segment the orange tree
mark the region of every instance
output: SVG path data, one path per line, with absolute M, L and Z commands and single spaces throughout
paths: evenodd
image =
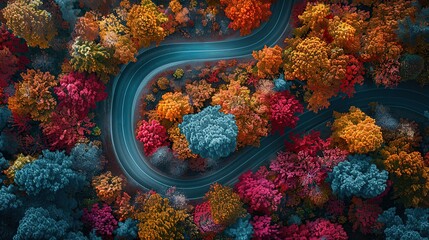
M 395 195 L 402 203 L 408 207 L 428 207 L 429 203 L 428 199 L 429 193 L 429 168 L 427 159 L 424 159 L 421 153 L 413 150 L 412 144 L 410 144 L 410 140 L 403 137 L 399 137 L 390 141 L 380 152 L 382 164 L 389 173 L 391 178 L 394 182 L 393 186 Z
M 273 77 L 274 75 L 278 74 L 279 70 L 282 65 L 283 61 L 282 58 L 282 48 L 277 45 L 274 47 L 268 48 L 270 47 L 265 46 L 262 50 L 258 51 L 254 51 L 252 54 L 254 58 L 258 61 L 256 66 L 257 66 L 258 71 L 257 72 L 259 78 Z
M 142 0 L 140 4 L 136 4 L 132 6 L 128 14 L 127 25 L 130 29 L 131 35 L 134 41 L 138 43 L 139 47 L 147 47 L 153 42 L 158 44 L 168 35 L 164 28 L 162 28 L 162 24 L 168 21 L 168 19 L 165 14 L 161 12 L 155 4 L 150 0 Z
M 221 5 L 225 6 L 225 13 L 227 17 L 232 20 L 229 27 L 235 30 L 240 30 L 240 35 L 245 35 L 250 34 L 252 30 L 260 26 L 262 22 L 267 20 L 271 15 L 270 6 L 271 8 L 271 0 L 220 0 Z
M 377 150 L 383 142 L 381 128 L 375 124 L 375 120 L 368 116 L 358 108 L 352 106 L 348 113 L 342 113 L 334 112 L 335 121 L 333 123 L 331 127 L 332 131 L 332 140 L 342 148 L 352 153 L 364 154 L 370 152 Z
M 181 121 L 183 116 L 187 114 L 192 113 L 193 111 L 192 107 L 189 102 L 189 96 L 184 95 L 180 92 L 169 92 L 164 94 L 158 104 L 156 109 L 156 113 L 160 119 L 163 119 L 172 122 L 177 121 Z
M 109 204 L 113 203 L 120 194 L 125 184 L 125 183 L 124 179 L 118 176 L 113 176 L 111 172 L 109 171 L 108 171 L 100 175 L 93 177 L 92 181 L 92 185 L 93 187 L 96 191 L 97 195 L 100 199 L 101 200 Z
M 268 135 L 268 116 L 262 114 L 258 114 L 252 106 L 255 105 L 252 101 L 252 96 L 248 87 L 241 85 L 239 81 L 231 81 L 226 90 L 222 89 L 212 97 L 212 105 L 221 105 L 221 111 L 227 114 L 234 114 L 238 130 L 237 140 L 238 146 L 254 145 L 257 146 L 261 137 Z
M 29 116 L 36 121 L 46 122 L 50 117 L 57 104 L 57 103 L 52 93 L 53 87 L 57 85 L 55 77 L 48 72 L 42 72 L 39 70 L 28 69 L 26 72 L 21 74 L 22 81 L 15 84 L 15 94 L 9 98 L 8 102 L 9 104 L 9 109 L 15 114 L 19 116 Z

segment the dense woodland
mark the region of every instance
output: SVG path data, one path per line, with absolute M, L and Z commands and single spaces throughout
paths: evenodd
M 258 170 L 242 174 L 234 186 L 211 185 L 203 199 L 191 201 L 173 186 L 164 192 L 144 191 L 129 184 L 103 142 L 103 132 L 98 124 L 97 105 L 108 98 L 109 83 L 119 72 L 121 66 L 137 60 L 139 50 L 168 42 L 224 40 L 248 35 L 271 17 L 274 0 L 42 0 L 0 0 L 0 239 L 241 239 L 333 239 L 429 239 L 429 112 L 420 112 L 422 118 L 414 119 L 376 101 L 363 110 L 351 105 L 348 111 L 334 112 L 331 121 L 322 129 L 291 134 L 282 151 Z M 276 45 L 253 50 L 252 58 L 217 61 L 177 67 L 158 75 L 145 90 L 139 106 L 140 120 L 135 127 L 135 136 L 150 164 L 175 177 L 202 175 L 209 171 L 215 171 L 218 164 L 245 147 L 258 147 L 262 138 L 297 127 L 301 114 L 310 111 L 316 113 L 329 109 L 333 98 L 340 97 L 346 102 L 354 97 L 357 88 L 366 84 L 391 89 L 416 82 L 422 86 L 429 84 L 429 10 L 427 1 L 391 0 L 309 0 L 295 2 L 290 18 L 291 34 Z

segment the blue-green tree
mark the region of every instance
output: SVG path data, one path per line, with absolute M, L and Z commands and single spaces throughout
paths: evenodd
M 225 157 L 232 153 L 235 149 L 237 144 L 236 140 L 238 132 L 238 128 L 235 121 L 234 115 L 230 114 L 225 114 L 219 111 L 221 107 L 218 105 L 216 106 L 210 106 L 204 109 L 200 112 L 196 114 L 190 114 L 183 117 L 183 122 L 179 126 L 181 133 L 185 135 L 187 140 L 189 143 L 189 147 L 194 153 L 198 154 L 204 158 L 210 158 L 216 160 L 222 157 Z
M 383 192 L 387 185 L 388 174 L 387 171 L 378 169 L 375 164 L 371 164 L 371 158 L 364 155 L 352 155 L 345 161 L 339 163 L 328 176 L 327 181 L 330 182 L 333 193 L 343 198 L 354 196 L 366 198 L 371 198 L 377 196 Z

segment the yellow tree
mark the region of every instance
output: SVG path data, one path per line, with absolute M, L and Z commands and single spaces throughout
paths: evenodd
M 100 35 L 101 43 L 104 47 L 116 49 L 113 56 L 121 63 L 127 63 L 131 61 L 135 62 L 136 60 L 135 55 L 137 54 L 138 50 L 131 38 L 130 29 L 125 25 L 123 23 L 122 19 L 114 14 L 110 14 L 104 17 L 99 21 Z
M 112 50 L 92 41 L 85 41 L 78 37 L 73 44 L 71 48 L 71 58 L 70 62 L 73 68 L 77 71 L 81 72 L 96 73 L 105 82 L 107 82 L 110 74 L 114 74 L 119 70 L 115 61 L 113 61 L 112 54 L 113 56 Z
M 13 164 L 9 166 L 9 168 L 4 171 L 5 174 L 11 182 L 13 182 L 15 175 L 16 171 L 20 170 L 21 169 L 27 164 L 32 162 L 37 159 L 33 157 L 28 155 L 29 156 L 26 156 L 22 154 L 18 154 L 17 158 L 16 159 L 13 163 Z
M 246 213 L 242 203 L 238 194 L 234 192 L 232 188 L 225 186 L 216 183 L 210 187 L 210 191 L 206 193 L 206 197 L 210 203 L 210 207 L 213 219 L 216 224 L 220 224 L 226 226 L 235 222 L 237 218 L 238 218 Z
M 17 0 L 15 1 L 8 1 L 8 5 L 4 8 L 2 12 L 8 27 L 13 31 L 15 35 L 22 37 L 26 40 L 28 45 L 32 47 L 49 48 L 49 43 L 57 34 L 57 30 L 54 24 L 54 20 L 51 13 L 45 10 L 41 9 L 43 2 L 39 0 Z
M 150 0 L 142 0 L 141 4 L 137 4 L 133 5 L 128 14 L 127 25 L 130 29 L 133 39 L 138 43 L 139 47 L 147 47 L 153 42 L 159 44 L 168 34 L 162 26 L 162 24 L 168 21 L 168 19 L 164 13 L 160 12 L 156 5 Z
M 139 220 L 138 227 L 138 234 L 140 239 L 147 240 L 181 239 L 185 239 L 183 233 L 179 230 L 178 225 L 179 223 L 184 222 L 188 215 L 184 210 L 177 210 L 170 206 L 168 199 L 162 197 L 158 194 L 151 194 L 148 198 L 144 200 L 142 209 L 135 214 L 135 219 Z
M 180 2 L 179 0 L 171 0 L 169 3 L 169 8 L 175 13 L 176 13 L 180 12 L 183 7 Z

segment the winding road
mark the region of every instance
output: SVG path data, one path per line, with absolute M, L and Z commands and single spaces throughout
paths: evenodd
M 112 151 L 129 181 L 144 189 L 151 189 L 161 192 L 171 186 L 176 186 L 177 190 L 183 193 L 190 199 L 198 199 L 204 196 L 211 184 L 217 182 L 224 184 L 231 185 L 236 182 L 239 175 L 249 170 L 254 170 L 268 161 L 279 151 L 284 147 L 284 142 L 292 130 L 288 129 L 284 135 L 271 135 L 263 139 L 259 148 L 247 147 L 232 155 L 231 161 L 215 171 L 202 176 L 198 176 L 190 178 L 176 178 L 159 171 L 148 164 L 143 153 L 141 144 L 134 138 L 135 127 L 139 118 L 137 109 L 141 92 L 152 78 L 167 69 L 184 63 L 201 62 L 225 59 L 249 57 L 253 50 L 262 49 L 265 45 L 272 46 L 284 39 L 288 33 L 290 13 L 294 1 L 286 0 L 279 0 L 272 6 L 273 14 L 269 21 L 251 35 L 236 39 L 214 42 L 167 43 L 140 51 L 137 62 L 123 66 L 119 75 L 109 83 L 109 98 L 100 109 L 103 133 L 107 134 L 104 139 L 105 143 Z M 382 89 L 370 84 L 358 87 L 355 96 L 350 99 L 334 98 L 329 109 L 322 111 L 317 114 L 310 112 L 301 113 L 297 127 L 293 131 L 298 133 L 320 128 L 326 125 L 326 122 L 332 120 L 332 111 L 347 111 L 351 105 L 363 108 L 368 108 L 368 103 L 376 101 L 392 108 L 399 109 L 409 114 L 421 116 L 424 110 L 429 110 L 429 94 L 429 89 L 420 87 L 412 83 L 393 89 Z

